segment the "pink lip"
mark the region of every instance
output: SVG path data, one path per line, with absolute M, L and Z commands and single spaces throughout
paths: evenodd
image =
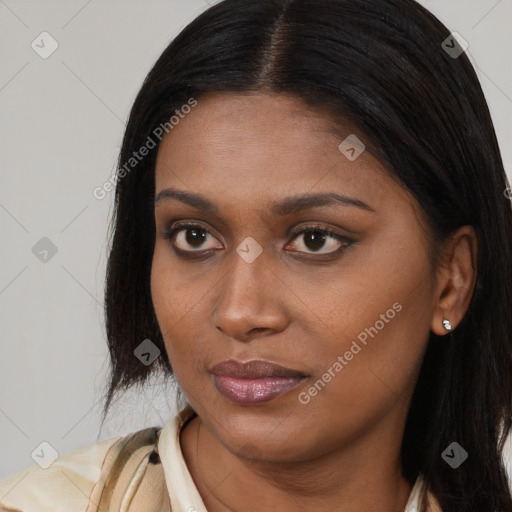
M 269 401 L 290 391 L 296 387 L 302 382 L 303 378 L 284 377 L 272 377 L 252 379 L 247 379 L 224 376 L 220 376 L 213 374 L 215 385 L 219 392 L 232 401 L 242 405 L 249 405 L 261 403 Z
M 234 360 L 226 360 L 214 366 L 211 370 L 216 388 L 224 396 L 234 402 L 243 405 L 252 405 L 266 402 L 285 394 L 299 385 L 306 376 L 303 372 L 284 367 L 268 361 L 256 360 L 241 362 Z

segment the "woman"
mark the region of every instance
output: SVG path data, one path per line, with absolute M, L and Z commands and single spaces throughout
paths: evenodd
M 512 213 L 502 161 L 485 99 L 461 43 L 432 14 L 411 0 L 262 0 L 225 0 L 200 15 L 169 45 L 150 72 L 134 104 L 124 138 L 118 168 L 113 238 L 107 272 L 106 317 L 112 372 L 104 413 L 119 391 L 144 382 L 159 368 L 176 378 L 188 403 L 168 424 L 108 440 L 60 457 L 45 469 L 35 468 L 2 482 L 0 495 L 5 510 L 61 510 L 298 511 L 512 511 L 512 500 L 501 453 L 511 425 L 512 261 Z

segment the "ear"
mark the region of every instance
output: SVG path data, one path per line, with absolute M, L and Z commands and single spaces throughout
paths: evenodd
M 436 300 L 431 325 L 432 332 L 438 335 L 446 335 L 449 331 L 443 325 L 443 319 L 449 320 L 453 331 L 462 320 L 469 306 L 476 283 L 477 272 L 478 241 L 474 227 L 466 225 L 461 227 L 447 240 L 437 274 Z

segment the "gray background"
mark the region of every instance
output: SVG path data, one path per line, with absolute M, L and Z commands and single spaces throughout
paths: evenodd
M 102 185 L 113 172 L 129 109 L 147 72 L 171 39 L 209 4 L 204 0 L 168 1 L 100 0 L 44 1 L 0 0 L 0 44 L 3 62 L 0 71 L 1 161 L 0 214 L 2 243 L 0 271 L 0 301 L 2 356 L 0 360 L 0 479 L 34 464 L 31 453 L 45 440 L 60 454 L 124 432 L 163 423 L 175 412 L 174 391 L 157 381 L 145 391 L 131 393 L 118 403 L 100 433 L 99 412 L 108 363 L 103 322 L 103 295 L 107 226 L 111 210 L 112 193 L 102 200 L 94 199 L 92 189 Z M 477 69 L 493 117 L 506 167 L 510 176 L 512 120 L 512 95 L 511 36 L 512 0 L 423 0 L 423 4 L 469 43 L 468 53 Z M 57 51 L 44 60 L 30 45 L 46 30 L 58 43 Z M 33 246 L 46 236 L 58 250 L 43 263 L 33 252 Z

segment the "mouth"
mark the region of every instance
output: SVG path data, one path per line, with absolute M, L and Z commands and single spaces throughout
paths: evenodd
M 242 405 L 254 405 L 267 402 L 285 394 L 297 387 L 307 376 L 305 373 L 264 360 L 252 360 L 245 363 L 230 359 L 217 364 L 210 370 L 217 390 L 232 402 Z

